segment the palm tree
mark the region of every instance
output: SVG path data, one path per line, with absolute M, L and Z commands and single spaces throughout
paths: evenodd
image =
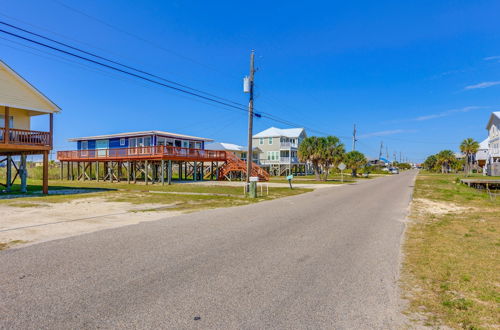
M 367 160 L 365 156 L 361 152 L 353 150 L 345 154 L 345 159 L 347 167 L 347 168 L 351 169 L 353 178 L 357 176 L 357 170 L 363 166 L 367 164 Z
M 463 140 L 460 146 L 460 150 L 466 157 L 466 174 L 468 175 L 470 172 L 472 167 L 471 164 L 472 159 L 472 155 L 476 154 L 479 148 L 479 143 L 472 138 L 468 138 Z
M 299 159 L 303 162 L 309 162 L 311 163 L 316 176 L 316 180 L 320 182 L 320 164 L 322 157 L 322 146 L 323 142 L 318 137 L 312 136 L 313 137 L 308 137 L 303 140 L 299 147 L 298 151 L 298 155 Z
M 325 173 L 323 180 L 326 181 L 331 167 L 336 167 L 343 159 L 345 153 L 345 149 L 343 144 L 341 143 L 339 138 L 335 136 L 326 136 L 328 137 L 320 138 L 321 142 L 322 140 L 321 146 L 321 150 L 322 158 L 320 162 L 324 169 Z
M 436 165 L 441 167 L 441 171 L 442 173 L 446 173 L 449 169 L 452 163 L 456 161 L 456 158 L 452 150 L 443 150 L 436 154 Z

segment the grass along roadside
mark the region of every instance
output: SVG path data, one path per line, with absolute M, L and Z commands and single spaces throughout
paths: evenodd
M 422 173 L 417 177 L 410 217 L 411 221 L 406 232 L 406 241 L 404 245 L 404 259 L 401 280 L 405 297 L 410 302 L 408 312 L 411 318 L 423 318 L 426 325 L 435 326 L 445 325 L 455 328 L 478 329 L 499 327 L 500 323 L 500 260 L 499 256 L 500 244 L 500 199 L 492 201 L 485 191 L 479 191 L 456 182 L 457 175 L 426 174 Z
M 52 203 L 63 203 L 78 199 L 100 197 L 107 201 L 124 202 L 135 204 L 149 203 L 175 205 L 169 209 L 176 210 L 196 210 L 204 208 L 224 207 L 242 205 L 289 196 L 311 191 L 311 189 L 293 189 L 277 187 L 269 187 L 269 195 L 259 197 L 254 199 L 248 198 L 243 195 L 242 187 L 232 186 L 184 184 L 160 185 L 148 185 L 86 181 L 51 181 L 51 191 L 70 191 L 74 189 L 79 193 L 58 194 L 46 196 L 35 194 L 42 183 L 32 179 L 29 183 L 29 193 L 20 197 L 5 199 L 0 199 L 0 206 L 5 205 L 23 208 L 48 206 Z

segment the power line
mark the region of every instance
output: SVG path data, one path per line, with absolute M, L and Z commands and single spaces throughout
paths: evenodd
M 161 50 L 174 55 L 178 57 L 196 64 L 217 72 L 223 74 L 232 78 L 238 78 L 232 75 L 231 75 L 226 72 L 223 72 L 216 68 L 198 61 L 163 46 L 147 39 L 141 36 L 127 31 L 119 27 L 109 23 L 104 20 L 91 15 L 81 10 L 74 7 L 70 6 L 63 2 L 58 0 L 52 0 L 52 1 L 69 10 L 78 13 L 78 14 L 88 18 L 119 32 L 134 38 L 150 45 Z
M 248 112 L 247 108 L 241 108 L 239 103 L 216 96 L 212 94 L 208 93 L 168 80 L 168 82 L 180 86 L 205 94 L 215 96 L 209 97 L 174 86 L 154 80 L 136 73 L 125 70 L 115 66 L 92 59 L 33 39 L 2 29 L 0 29 L 0 32 L 49 49 L 101 66 L 142 80 L 168 88 L 182 93 L 212 102 L 237 110 L 244 112 Z M 148 73 L 139 69 L 127 66 L 120 63 L 80 49 L 72 46 L 24 29 L 16 27 L 14 25 L 0 21 L 3 24 L 17 29 L 22 31 L 78 51 L 86 54 L 130 69 L 142 73 L 149 75 L 158 79 L 164 79 L 156 75 Z M 310 131 L 323 135 L 331 135 L 329 133 L 286 120 L 266 112 L 261 112 L 256 110 L 255 116 L 267 118 L 276 122 L 279 122 L 292 127 L 302 127 Z M 338 136 L 346 139 L 350 137 Z M 227 102 L 218 100 L 227 100 Z
M 102 60 L 115 64 L 134 71 L 153 77 L 166 82 L 204 94 L 244 107 L 246 105 L 236 102 L 232 101 L 204 91 L 197 89 L 191 87 L 162 77 L 142 70 L 102 56 L 96 54 L 70 45 L 42 35 L 38 33 L 30 31 L 6 22 L 0 20 L 0 24 L 4 25 L 9 27 L 23 32 L 46 40 L 68 48 Z
M 50 45 L 19 35 L 15 33 L 0 29 L 0 33 L 1 32 L 32 43 L 51 49 L 82 60 L 90 62 L 94 64 L 132 76 L 158 85 L 200 98 L 234 108 L 239 110 L 246 111 L 247 110 L 219 100 L 192 92 L 187 90 L 154 80 L 129 71 L 124 70 L 117 67 L 88 58 Z

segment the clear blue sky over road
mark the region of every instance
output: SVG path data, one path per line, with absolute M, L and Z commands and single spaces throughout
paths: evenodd
M 359 138 L 359 149 L 370 156 L 377 156 L 381 140 L 388 146 L 389 154 L 401 152 L 412 161 L 421 161 L 429 154 L 445 148 L 456 150 L 462 138 L 472 137 L 480 141 L 486 137 L 485 126 L 490 112 L 500 110 L 500 1 L 286 1 L 121 1 L 19 0 L 1 2 L 0 20 L 25 28 L 199 89 L 242 103 L 247 103 L 247 95 L 242 92 L 242 77 L 248 73 L 250 49 L 256 50 L 256 108 L 318 130 L 342 137 L 347 147 L 351 149 L 352 124 L 357 123 Z M 40 89 L 64 110 L 56 118 L 56 150 L 75 148 L 66 138 L 126 131 L 158 129 L 212 138 L 219 141 L 246 144 L 246 114 L 211 104 L 67 57 L 0 34 L 0 58 Z M 287 127 L 262 118 L 255 121 L 255 132 L 271 126 Z M 47 128 L 46 117 L 35 122 L 34 128 Z

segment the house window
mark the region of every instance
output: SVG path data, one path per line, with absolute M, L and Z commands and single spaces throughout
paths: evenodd
M 120 138 L 120 146 L 125 146 L 125 138 Z
M 165 144 L 166 138 L 162 137 L 157 137 L 157 145 L 160 146 L 164 146 Z
M 264 144 L 264 138 L 259 138 L 259 144 L 262 145 Z
M 187 148 L 189 148 L 189 141 L 182 141 L 182 147 Z
M 197 149 L 201 149 L 201 142 L 195 142 L 195 148 Z
M 242 152 L 241 154 L 241 158 L 242 160 L 246 160 L 247 157 L 246 156 L 247 153 L 246 152 Z
M 267 159 L 271 161 L 275 161 L 278 160 L 279 156 L 279 152 L 275 151 L 268 151 L 267 158 Z
M 88 156 L 88 141 L 81 141 L 81 156 Z
M 271 145 L 273 144 L 273 139 L 274 138 L 270 137 L 268 139 L 268 144 Z
M 0 115 L 0 127 L 4 128 L 3 127 L 5 126 L 5 119 L 4 115 Z M 14 123 L 13 116 L 9 116 L 9 126 L 10 128 L 14 128 Z

